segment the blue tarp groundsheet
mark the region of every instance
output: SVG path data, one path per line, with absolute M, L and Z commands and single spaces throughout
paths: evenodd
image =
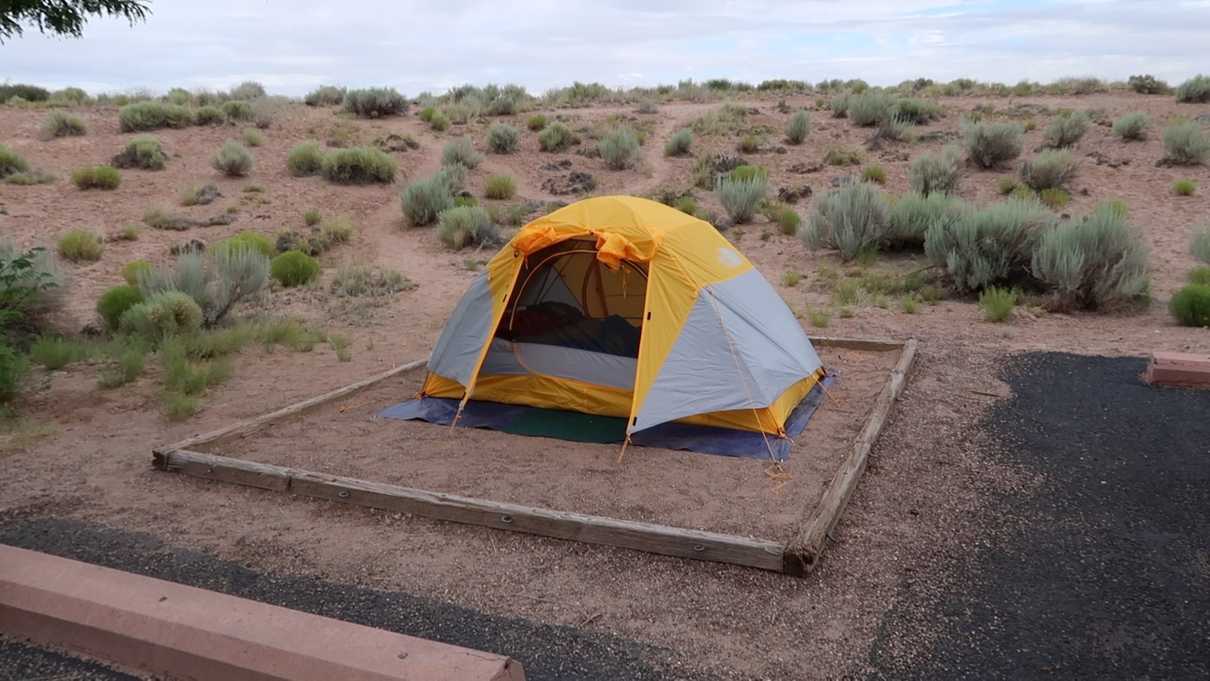
M 831 373 L 805 397 L 786 421 L 787 438 L 769 437 L 755 432 L 678 423 L 666 423 L 635 433 L 630 440 L 632 445 L 668 448 L 727 456 L 769 459 L 771 448 L 773 459 L 784 461 L 788 458 L 793 439 L 799 436 L 822 401 L 825 391 L 836 379 Z M 626 419 L 517 405 L 472 400 L 468 402 L 458 420 L 458 427 L 484 428 L 522 435 L 549 437 L 579 442 L 620 443 L 624 440 Z M 453 421 L 459 401 L 455 399 L 424 397 L 393 405 L 380 412 L 378 416 L 399 420 L 420 420 L 447 426 Z

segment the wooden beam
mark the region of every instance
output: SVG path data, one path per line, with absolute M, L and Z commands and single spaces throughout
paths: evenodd
M 892 339 L 871 339 L 819 336 L 821 337 L 810 337 L 811 343 L 815 346 L 878 352 L 883 351 L 899 351 L 904 347 L 905 342 Z
M 1210 356 L 1187 353 L 1165 352 L 1156 352 L 1152 355 L 1143 379 L 1150 384 L 1180 387 L 1210 387 Z
M 870 451 L 876 441 L 896 399 L 901 391 L 917 352 L 917 341 L 911 338 L 903 346 L 903 350 L 872 410 L 869 419 L 858 436 L 849 456 L 824 490 L 818 503 L 807 507 L 802 523 L 787 543 L 782 570 L 792 575 L 803 576 L 815 567 L 825 546 L 828 535 L 835 526 L 865 469 Z
M 683 558 L 719 562 L 776 571 L 782 571 L 785 548 L 782 544 L 766 540 L 491 501 L 361 480 L 241 460 L 182 449 L 168 449 L 154 453 L 154 464 L 163 470 L 176 471 L 196 477 L 234 483 L 436 519 L 569 540 L 620 547 Z
M 155 454 L 196 447 L 229 436 L 250 433 L 271 422 L 300 413 L 307 410 L 360 391 L 389 378 L 422 367 L 429 361 L 425 358 L 406 363 L 362 380 L 287 406 L 272 412 L 249 419 L 243 420 L 216 430 L 201 434 L 167 445 L 152 449 Z

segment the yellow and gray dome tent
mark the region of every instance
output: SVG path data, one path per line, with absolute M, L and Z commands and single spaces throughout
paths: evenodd
M 787 418 L 825 375 L 821 362 L 798 321 L 758 270 L 709 223 L 648 199 L 611 195 L 576 202 L 524 226 L 489 262 L 457 305 L 431 353 L 422 396 L 459 399 L 459 414 L 469 400 L 565 410 L 626 419 L 625 437 L 672 421 L 784 436 Z

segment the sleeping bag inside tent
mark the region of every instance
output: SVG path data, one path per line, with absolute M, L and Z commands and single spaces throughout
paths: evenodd
M 803 329 L 777 293 L 747 259 L 709 223 L 648 199 L 609 195 L 576 202 L 524 226 L 489 262 L 457 305 L 432 351 L 420 398 L 384 410 L 383 416 L 600 442 L 624 442 L 734 455 L 785 458 L 792 438 L 801 432 L 819 401 L 827 374 Z

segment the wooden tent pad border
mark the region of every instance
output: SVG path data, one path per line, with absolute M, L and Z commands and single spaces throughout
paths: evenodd
M 785 543 L 487 500 L 331 475 L 200 452 L 192 449 L 232 435 L 248 435 L 267 425 L 352 394 L 393 377 L 424 366 L 427 360 L 413 361 L 359 381 L 257 417 L 153 449 L 153 465 L 161 470 L 180 472 L 190 476 L 437 519 L 582 542 L 621 547 L 677 557 L 720 562 L 804 576 L 817 565 L 830 531 L 834 528 L 866 465 L 867 458 L 903 386 L 916 353 L 917 341 L 818 337 L 810 339 L 815 346 L 879 352 L 900 350 L 900 356 L 851 450 L 817 502 L 804 507 L 801 521 Z

